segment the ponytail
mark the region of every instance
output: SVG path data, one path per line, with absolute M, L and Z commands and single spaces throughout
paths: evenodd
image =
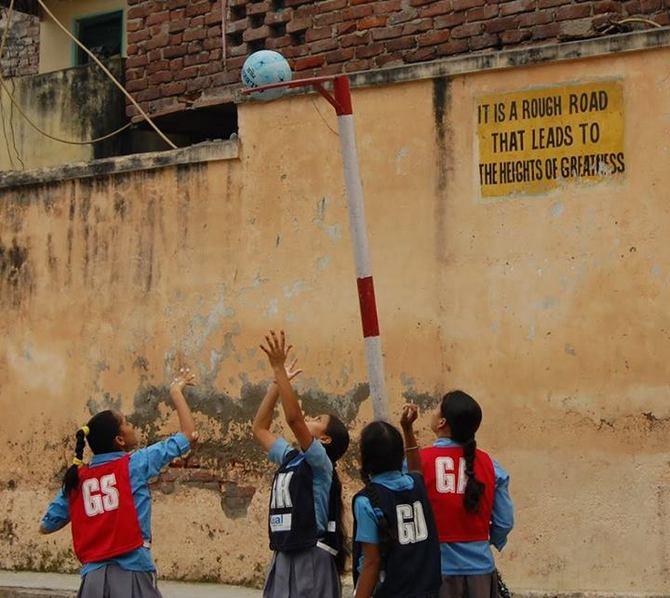
M 382 559 L 394 545 L 398 543 L 397 529 L 391 525 L 387 515 L 381 506 L 381 501 L 375 484 L 371 482 L 369 475 L 362 471 L 361 476 L 365 484 L 365 490 L 369 499 L 375 515 L 381 512 L 378 522 L 379 540 L 379 547 Z
M 76 431 L 76 438 L 75 457 L 71 466 L 66 470 L 63 481 L 63 493 L 67 496 L 77 488 L 79 479 L 78 478 L 78 468 L 84 463 L 82 462 L 85 445 L 86 432 L 87 428 L 83 427 Z
M 463 501 L 466 511 L 474 513 L 478 511 L 480 499 L 484 491 L 485 486 L 483 482 L 477 480 L 474 469 L 475 456 L 476 452 L 476 441 L 474 437 L 464 443 L 463 447 L 465 463 L 465 471 L 467 478 Z
M 347 559 L 349 555 L 350 551 L 347 541 L 347 532 L 344 522 L 344 508 L 342 496 L 342 485 L 334 463 L 333 464 L 333 474 L 331 486 L 332 502 L 334 509 L 334 518 L 336 526 L 336 544 L 338 551 L 334 559 L 337 570 L 341 576 L 344 572 Z

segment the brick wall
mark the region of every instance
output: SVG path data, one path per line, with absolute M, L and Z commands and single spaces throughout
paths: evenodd
M 34 74 L 38 72 L 39 64 L 39 19 L 34 16 L 14 10 L 12 14 L 10 26 L 3 55 L 0 63 L 3 77 L 10 77 Z M 4 32 L 7 24 L 6 13 L 6 8 L 0 8 L 0 31 Z
M 230 97 L 233 84 L 239 82 L 240 69 L 247 55 L 258 49 L 277 49 L 289 60 L 297 77 L 373 69 L 431 60 L 471 52 L 497 50 L 515 46 L 582 39 L 599 35 L 614 20 L 633 15 L 643 15 L 663 25 L 669 25 L 670 0 L 587 1 L 575 0 L 319 0 L 225 0 L 225 67 L 223 57 L 222 0 L 129 0 L 127 87 L 150 112 L 156 113 L 205 104 L 217 98 Z

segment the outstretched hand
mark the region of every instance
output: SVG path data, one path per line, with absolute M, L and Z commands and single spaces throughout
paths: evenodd
M 185 386 L 196 386 L 196 379 L 195 374 L 190 371 L 190 368 L 186 367 L 181 367 L 177 375 L 173 380 L 170 386 L 170 390 L 182 391 Z
M 403 429 L 410 429 L 418 417 L 418 407 L 414 404 L 408 403 L 403 406 L 402 411 L 400 422 Z
M 292 345 L 286 346 L 286 340 L 284 331 L 282 330 L 279 337 L 272 329 L 269 334 L 265 336 L 266 345 L 262 344 L 259 347 L 267 354 L 271 367 L 275 370 L 281 369 L 286 370 L 285 366 L 288 355 L 292 348 Z M 289 369 L 293 371 L 294 362 Z

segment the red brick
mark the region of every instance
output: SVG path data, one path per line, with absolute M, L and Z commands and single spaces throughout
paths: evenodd
M 146 66 L 148 63 L 148 59 L 146 55 L 139 55 L 137 56 L 132 56 L 127 58 L 126 63 L 126 68 L 130 69 L 138 67 Z
M 268 25 L 272 25 L 282 23 L 286 23 L 290 21 L 292 17 L 292 11 L 288 10 L 283 10 L 276 12 L 271 12 L 267 13 L 264 20 L 264 24 Z
M 184 57 L 184 63 L 185 67 L 201 64 L 207 63 L 209 60 L 209 52 L 202 52 L 194 55 L 188 55 Z
M 357 47 L 355 53 L 356 58 L 369 58 L 380 55 L 384 52 L 384 44 L 379 43 L 369 45 Z
M 320 28 L 312 28 L 306 31 L 305 40 L 308 42 L 316 41 L 328 38 L 330 38 L 332 31 L 330 27 L 324 27 Z
M 447 27 L 449 28 L 465 23 L 466 13 L 464 12 L 459 12 L 451 14 L 442 16 L 438 16 L 434 18 L 433 23 L 435 28 L 439 29 Z
M 438 31 L 431 31 L 418 36 L 417 39 L 418 45 L 419 47 L 430 46 L 440 44 L 445 42 L 449 39 L 450 35 L 450 30 L 440 30 Z
M 191 17 L 200 15 L 204 15 L 210 12 L 210 8 L 211 6 L 209 0 L 202 0 L 204 1 L 193 3 L 189 2 L 186 7 L 186 15 Z
M 402 57 L 402 54 L 398 52 L 398 53 L 385 54 L 375 58 L 374 61 L 375 66 L 382 68 L 383 67 L 390 67 L 403 65 L 404 61 Z
M 554 16 L 553 11 L 549 10 L 544 10 L 544 11 L 525 13 L 515 17 L 517 20 L 517 25 L 520 27 L 532 27 L 536 25 L 544 24 L 554 21 Z
M 425 47 L 418 50 L 411 51 L 406 53 L 404 57 L 407 62 L 418 62 L 427 61 L 432 59 L 436 57 L 437 51 L 435 47 Z
M 315 56 L 309 56 L 302 58 L 298 58 L 294 63 L 294 70 L 298 71 L 307 69 L 316 68 L 324 64 L 325 60 L 325 55 L 317 55 Z
M 128 81 L 125 86 L 126 90 L 131 93 L 144 90 L 148 87 L 148 83 L 146 79 L 147 78 L 137 79 L 139 80 Z
M 182 20 L 171 21 L 169 27 L 168 31 L 171 33 L 177 33 L 183 31 L 187 28 L 188 24 L 187 19 L 180 19 Z
M 340 14 L 337 12 L 331 12 L 317 15 L 313 18 L 313 22 L 314 26 L 319 27 L 326 26 L 330 26 L 340 22 L 341 20 Z
M 215 37 L 206 39 L 202 43 L 202 47 L 207 50 L 213 50 L 218 48 L 222 48 L 222 40 L 220 36 Z M 189 44 L 189 52 L 191 52 L 191 47 Z M 197 43 L 196 41 L 192 43 Z
M 158 87 L 150 87 L 145 90 L 138 93 L 134 98 L 139 102 L 149 101 L 156 99 L 160 97 L 160 92 Z
M 192 42 L 191 42 L 187 45 L 188 53 L 191 54 L 196 54 L 202 51 L 204 48 L 203 44 L 201 40 L 196 40 Z M 210 49 L 211 48 L 206 48 L 206 49 Z
M 206 30 L 201 28 L 195 29 L 189 29 L 185 31 L 183 35 L 183 41 L 188 42 L 195 40 L 201 40 L 206 38 L 207 34 Z
M 369 16 L 373 14 L 373 10 L 372 6 L 368 5 L 362 6 L 354 6 L 346 9 L 341 12 L 342 20 L 346 20 L 359 19 Z
M 405 24 L 403 28 L 403 36 L 411 36 L 429 31 L 433 28 L 433 24 L 432 19 L 426 18 L 421 20 L 410 23 Z
M 631 0 L 624 3 L 624 7 L 626 11 L 627 15 L 633 15 L 638 14 L 641 10 L 640 4 L 639 0 Z
M 198 65 L 190 65 L 192 66 L 187 66 L 181 69 L 180 71 L 176 72 L 173 78 L 176 81 L 178 81 L 196 77 L 198 74 Z
M 338 35 L 342 35 L 356 31 L 357 31 L 356 25 L 356 21 L 349 21 L 340 24 L 336 27 Z
M 163 71 L 152 74 L 148 77 L 148 81 L 150 85 L 157 85 L 163 83 L 169 82 L 173 80 L 173 73 L 169 71 Z
M 487 33 L 497 33 L 508 30 L 517 28 L 520 16 L 509 16 L 507 17 L 500 17 L 486 22 L 484 26 Z
M 439 45 L 435 48 L 438 56 L 453 55 L 463 53 L 469 50 L 468 42 L 465 38 L 460 40 L 452 40 L 444 44 Z
M 527 12 L 535 9 L 536 5 L 536 0 L 514 0 L 512 1 L 501 4 L 501 16 L 504 16 L 523 12 Z
M 186 91 L 189 93 L 206 89 L 210 87 L 212 78 L 211 76 L 204 76 L 191 79 L 186 82 Z
M 388 20 L 389 25 L 394 25 L 408 22 L 413 20 L 417 18 L 419 14 L 418 10 L 414 8 L 407 8 L 403 10 L 391 15 Z
M 148 30 L 140 30 L 140 31 L 129 33 L 127 35 L 127 43 L 132 44 L 150 39 L 151 36 Z
M 343 63 L 335 63 L 337 64 L 328 65 L 324 66 L 319 69 L 318 74 L 324 76 L 328 76 L 338 74 L 342 72 Z
M 347 0 L 329 0 L 319 4 L 319 12 L 322 13 L 327 13 L 327 12 L 340 10 L 346 7 L 348 3 Z
M 261 2 L 253 2 L 247 5 L 247 15 L 263 14 L 271 10 L 272 6 L 270 0 L 265 0 Z
M 590 16 L 591 12 L 591 8 L 590 4 L 572 5 L 565 6 L 558 8 L 555 12 L 555 20 L 558 21 L 577 19 Z
M 270 38 L 266 39 L 266 49 L 277 49 L 285 47 L 291 44 L 292 40 L 290 35 L 287 35 L 275 38 Z M 244 53 L 248 52 L 246 44 L 243 44 L 245 51 L 243 53 L 240 49 L 240 53 L 232 54 L 230 47 L 227 51 L 232 55 L 241 55 Z M 238 48 L 242 48 L 239 45 Z
M 388 27 L 372 30 L 372 36 L 375 41 L 379 40 L 390 39 L 401 36 L 403 32 L 404 26 L 391 26 Z
M 344 62 L 352 59 L 354 55 L 354 48 L 346 48 L 326 53 L 326 62 L 329 64 Z
M 287 23 L 286 29 L 287 33 L 294 33 L 304 31 L 308 29 L 311 25 L 313 19 L 306 17 L 299 19 L 294 19 Z
M 351 46 L 355 46 L 369 43 L 371 37 L 369 30 L 364 32 L 358 32 L 347 35 L 341 36 L 339 40 L 341 48 L 346 48 Z
M 620 13 L 622 8 L 621 4 L 623 3 L 610 0 L 603 0 L 594 3 L 593 6 L 594 10 L 594 14 L 599 14 L 613 12 Z
M 262 39 L 269 37 L 271 32 L 269 26 L 264 25 L 255 29 L 249 29 L 244 32 L 243 37 L 243 41 L 247 42 Z
M 471 22 L 476 21 L 484 20 L 488 20 L 497 16 L 499 11 L 498 5 L 494 4 L 487 4 L 486 6 L 471 9 L 467 11 L 467 21 Z
M 471 37 L 480 34 L 484 30 L 482 23 L 469 23 L 471 24 L 466 24 L 456 27 L 451 30 L 451 37 L 454 39 L 458 39 Z
M 392 52 L 398 50 L 403 50 L 416 47 L 416 39 L 412 37 L 403 37 L 399 38 L 385 41 L 384 44 L 387 50 Z
M 137 18 L 143 18 L 147 17 L 150 13 L 150 7 L 146 5 L 138 6 L 130 8 L 127 13 L 127 17 L 129 20 Z
M 486 33 L 481 35 L 470 38 L 470 50 L 477 51 L 486 48 L 496 47 L 500 45 L 500 38 L 496 35 Z
M 544 25 L 538 25 L 532 29 L 532 40 L 538 40 L 552 38 L 556 37 L 560 30 L 560 25 L 557 23 L 551 23 Z
M 167 4 L 167 8 L 171 10 L 179 9 L 183 9 L 187 5 L 189 0 L 168 0 Z
M 453 0 L 453 5 L 454 11 L 462 11 L 481 6 L 485 5 L 487 3 L 483 0 Z
M 339 44 L 337 40 L 332 38 L 317 41 L 310 44 L 310 52 L 315 54 L 319 53 L 333 50 L 339 47 Z
M 166 70 L 170 68 L 170 60 L 156 60 L 158 61 L 153 61 L 148 64 L 147 69 L 147 73 L 151 74 L 156 73 L 160 71 Z
M 209 26 L 222 23 L 222 13 L 220 9 L 219 9 L 205 15 L 205 24 Z
M 169 66 L 170 70 L 174 71 L 178 71 L 182 69 L 183 67 L 183 58 L 177 58 L 170 61 Z
M 166 97 L 179 95 L 183 94 L 186 90 L 186 84 L 183 82 L 172 82 L 165 85 L 161 85 L 160 89 L 161 93 L 161 96 Z
M 153 12 L 147 17 L 145 22 L 145 26 L 149 26 L 153 25 L 160 24 L 170 21 L 170 15 L 169 11 L 162 11 L 160 12 Z
M 409 5 L 412 6 L 418 7 L 432 3 L 435 0 L 409 0 Z
M 210 27 L 207 31 L 207 37 L 210 38 L 217 38 L 215 37 L 221 38 L 222 34 L 221 28 L 220 26 L 216 26 L 214 27 Z
M 187 48 L 183 46 L 179 46 L 175 47 L 170 47 L 163 49 L 162 54 L 164 58 L 175 58 L 182 57 L 188 54 Z
M 421 17 L 428 17 L 450 13 L 453 9 L 452 0 L 440 0 L 429 5 L 421 8 L 419 12 Z
M 169 45 L 169 41 L 170 37 L 168 33 L 161 33 L 163 34 L 153 36 L 146 42 L 145 47 L 150 50 L 153 49 L 165 47 Z
M 132 20 L 129 20 L 126 27 L 126 31 L 129 32 L 133 32 L 138 31 L 144 27 L 144 20 L 142 19 L 136 19 Z
M 362 30 L 374 28 L 386 26 L 387 18 L 386 16 L 371 16 L 361 19 L 357 24 L 357 29 Z
M 126 53 L 129 57 L 130 56 L 137 54 L 139 51 L 139 45 L 135 44 L 128 44 L 126 49 Z
M 512 30 L 503 32 L 500 37 L 503 44 L 517 44 L 527 40 L 531 39 L 532 35 L 531 30 Z
M 646 14 L 654 12 L 660 10 L 662 6 L 661 0 L 640 0 L 641 11 Z
M 387 15 L 396 12 L 400 10 L 402 6 L 401 0 L 381 0 L 374 3 L 374 10 L 375 14 L 382 15 Z
M 361 59 L 359 60 L 354 60 L 349 62 L 344 65 L 346 72 L 354 72 L 358 71 L 369 70 L 372 66 L 372 61 L 368 59 Z
M 249 20 L 246 18 L 235 21 L 231 21 L 227 23 L 225 29 L 228 34 L 236 33 L 240 31 L 243 31 L 249 28 Z

